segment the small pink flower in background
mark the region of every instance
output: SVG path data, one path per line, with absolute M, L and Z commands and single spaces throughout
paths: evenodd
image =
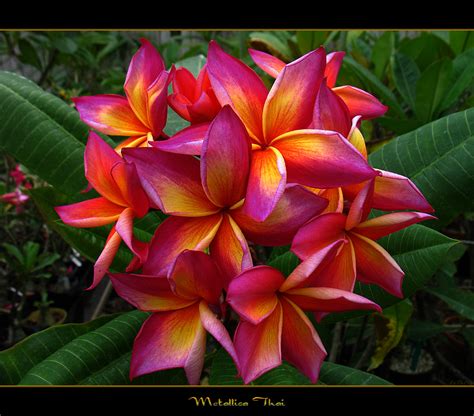
M 118 294 L 140 310 L 154 312 L 143 325 L 135 340 L 133 348 L 130 373 L 131 379 L 144 374 L 166 369 L 183 367 L 190 384 L 199 384 L 206 350 L 206 332 L 210 333 L 226 350 L 238 366 L 238 359 L 230 337 L 222 322 L 218 319 L 221 309 L 221 297 L 224 285 L 221 273 L 210 257 L 204 253 L 195 251 L 184 251 L 176 259 L 169 273 L 169 277 L 158 277 L 154 274 L 146 275 L 122 274 L 110 274 L 111 280 Z
M 147 245 L 135 239 L 133 235 L 133 219 L 142 217 L 149 211 L 149 201 L 142 188 L 134 165 L 125 161 L 106 143 L 95 133 L 91 131 L 84 155 L 85 175 L 90 185 L 102 196 L 69 205 L 54 207 L 63 222 L 74 227 L 95 227 L 115 223 L 109 235 L 105 246 L 94 267 L 94 279 L 90 288 L 96 287 L 110 266 L 122 239 L 135 255 L 144 260 L 147 254 Z
M 17 213 L 20 213 L 24 211 L 23 205 L 29 200 L 29 196 L 21 192 L 20 188 L 16 188 L 15 191 L 7 193 L 0 195 L 0 202 L 2 202 L 8 204 L 14 205 Z
M 12 169 L 9 173 L 9 174 L 14 180 L 17 187 L 21 185 L 23 185 L 26 180 L 26 176 L 25 175 L 22 171 L 20 165 L 21 164 L 17 164 L 14 169 Z
M 192 124 L 208 122 L 211 122 L 220 110 L 221 106 L 214 93 L 208 75 L 206 65 L 204 65 L 196 79 L 190 71 L 183 67 L 177 68 L 173 75 L 172 81 L 173 93 L 168 98 L 168 102 L 171 108 L 184 119 L 188 121 Z
M 167 119 L 167 91 L 173 69 L 166 71 L 164 61 L 151 43 L 145 39 L 141 39 L 141 46 L 130 62 L 124 87 L 126 97 L 113 94 L 105 94 L 72 98 L 74 102 L 82 120 L 91 127 L 105 134 L 116 136 L 125 136 L 129 137 L 117 147 L 118 152 L 122 147 L 131 147 L 146 146 L 148 141 L 158 139 L 161 135 Z

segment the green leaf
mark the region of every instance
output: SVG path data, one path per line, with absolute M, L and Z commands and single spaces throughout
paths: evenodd
M 393 78 L 396 86 L 400 94 L 410 107 L 411 109 L 415 109 L 416 86 L 420 76 L 420 72 L 415 62 L 409 57 L 400 53 L 398 53 L 393 56 L 392 67 Z
M 53 351 L 48 351 L 48 355 L 29 370 L 20 380 L 19 385 L 35 385 L 39 384 L 56 385 L 70 385 L 81 384 L 85 381 L 90 380 L 91 375 L 101 374 L 106 366 L 125 355 L 129 356 L 134 339 L 145 318 L 149 315 L 140 311 L 133 311 L 119 316 L 94 329 L 74 338 L 64 345 Z M 108 380 L 110 384 L 115 384 L 115 379 L 122 383 L 126 381 L 117 374 L 116 379 L 112 378 Z M 42 338 L 43 343 L 48 344 L 50 338 Z
M 292 58 L 292 53 L 290 48 L 286 42 L 280 37 L 270 32 L 252 32 L 249 36 L 249 42 L 251 47 L 256 49 L 263 50 L 281 59 L 286 62 L 289 62 Z
M 407 328 L 407 338 L 414 341 L 418 342 L 422 342 L 428 339 L 436 336 L 446 331 L 446 329 L 443 325 L 429 321 L 423 321 L 412 318 Z
M 405 115 L 396 98 L 392 92 L 370 71 L 358 63 L 351 57 L 346 56 L 342 65 L 355 75 L 362 84 L 362 86 L 370 92 L 374 93 L 379 100 L 390 108 L 389 113 L 392 112 L 403 118 Z
M 413 312 L 413 305 L 407 298 L 406 300 L 398 303 L 386 309 L 381 313 L 374 314 L 374 322 L 376 338 L 376 343 L 375 350 L 371 358 L 370 366 L 368 369 L 369 371 L 379 367 L 383 362 L 390 351 L 398 345 L 402 337 Z
M 21 341 L 9 349 L 0 352 L 0 385 L 5 384 L 18 384 L 23 377 L 34 367 L 59 349 L 63 347 L 76 338 L 100 327 L 116 317 L 118 315 L 108 315 L 83 324 L 67 324 L 54 326 L 30 336 Z
M 395 34 L 391 31 L 387 31 L 381 36 L 377 40 L 372 49 L 371 60 L 374 64 L 374 72 L 378 79 L 382 79 L 385 72 L 386 67 L 389 62 L 393 52 L 395 40 Z
M 449 31 L 449 42 L 452 49 L 457 55 L 462 53 L 470 49 L 474 48 L 474 33 L 471 31 Z
M 22 62 L 33 66 L 40 70 L 41 70 L 42 66 L 41 60 L 38 55 L 37 50 L 31 43 L 28 39 L 19 39 L 18 43 L 19 51 L 20 49 L 20 54 L 19 58 Z
M 328 362 L 324 362 L 321 369 L 320 374 L 319 382 L 323 384 L 332 385 L 391 385 L 392 383 L 372 374 L 349 367 Z
M 440 228 L 451 221 L 460 214 L 474 210 L 474 200 L 470 190 L 474 188 L 474 108 L 447 116 L 395 139 L 370 155 L 369 159 L 373 167 L 395 172 L 411 178 L 434 208 L 439 221 L 432 221 L 430 225 L 435 228 Z
M 430 65 L 421 75 L 416 86 L 415 112 L 420 122 L 427 123 L 437 116 L 441 105 L 451 84 L 452 60 L 445 58 Z
M 318 384 L 351 385 L 372 385 L 391 384 L 386 381 L 373 375 L 348 367 L 327 362 L 324 362 L 321 369 Z M 217 353 L 212 363 L 209 381 L 210 385 L 243 385 L 242 378 L 237 377 L 237 370 L 232 360 L 225 350 L 221 349 Z M 264 374 L 250 384 L 254 385 L 307 385 L 312 383 L 294 367 L 285 362 L 282 365 Z
M 297 31 L 296 36 L 298 47 L 301 54 L 305 54 L 313 50 L 318 48 L 323 45 L 330 32 L 326 31 L 308 31 L 300 30 L 302 31 Z
M 0 71 L 0 147 L 8 152 L 31 171 L 64 193 L 73 194 L 87 187 L 83 171 L 83 162 L 84 144 L 88 135 L 88 127 L 80 120 L 77 112 L 60 99 L 44 91 L 35 84 L 25 78 L 8 72 Z
M 198 55 L 181 60 L 175 63 L 175 68 L 184 67 L 187 69 L 197 78 L 201 70 L 204 66 L 206 63 L 206 57 L 202 54 Z
M 286 251 L 286 252 L 282 254 L 275 257 L 270 261 L 268 265 L 277 269 L 281 271 L 283 275 L 288 276 L 297 266 L 300 262 L 298 258 L 290 251 Z
M 474 294 L 470 291 L 458 288 L 429 288 L 428 292 L 436 296 L 448 304 L 452 310 L 469 319 L 474 321 Z
M 453 63 L 453 71 L 451 79 L 450 87 L 440 107 L 441 111 L 446 109 L 455 103 L 464 91 L 473 84 L 474 70 L 474 49 L 471 49 L 456 57 Z

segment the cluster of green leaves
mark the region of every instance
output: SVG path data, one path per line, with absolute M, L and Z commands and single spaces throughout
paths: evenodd
M 105 227 L 90 229 L 72 228 L 60 222 L 53 208 L 57 205 L 70 203 L 89 197 L 77 193 L 87 185 L 83 176 L 83 156 L 88 129 L 79 119 L 77 112 L 60 99 L 46 92 L 28 79 L 6 72 L 0 72 L 0 146 L 51 186 L 31 191 L 31 195 L 49 226 L 92 262 L 103 248 L 109 229 Z M 133 312 L 116 317 L 106 317 L 81 325 L 67 325 L 51 328 L 27 339 L 13 348 L 0 354 L 0 383 L 13 384 L 128 384 L 128 366 L 133 339 L 146 314 Z M 371 155 L 372 166 L 410 176 L 436 209 L 441 224 L 448 224 L 453 218 L 474 208 L 468 193 L 474 184 L 474 109 L 451 114 L 398 137 Z M 464 253 L 461 244 L 437 231 L 434 224 L 416 225 L 381 240 L 381 244 L 391 253 L 406 273 L 403 290 L 406 298 L 425 286 L 438 271 L 455 262 Z M 352 57 L 345 66 L 371 84 L 371 89 L 401 117 L 408 114 L 394 91 L 390 90 L 382 81 L 388 67 L 395 65 L 392 52 L 384 66 L 379 59 L 373 73 Z M 383 384 L 384 380 L 348 367 L 328 363 L 322 368 L 320 381 L 324 384 Z M 372 285 L 358 284 L 355 290 L 387 309 L 385 322 L 394 323 L 401 300 Z M 218 352 L 209 363 L 211 384 L 238 384 L 233 366 L 224 352 Z M 340 32 L 317 34 L 283 34 L 279 42 L 284 44 L 283 37 L 295 43 L 298 51 L 290 49 L 286 53 L 303 53 L 318 44 L 335 42 Z M 258 384 L 304 384 L 308 382 L 289 365 L 285 364 L 254 382 Z M 432 293 L 444 300 L 459 313 L 471 318 L 472 308 L 465 293 L 461 300 L 456 291 L 441 292 L 434 289 Z M 279 248 L 273 252 L 271 264 L 288 275 L 299 262 L 287 248 Z M 135 224 L 135 233 L 146 242 L 163 218 L 161 214 L 151 213 Z M 336 322 L 359 319 L 365 312 L 329 314 L 318 327 L 322 334 Z M 180 384 L 183 380 L 181 371 L 152 374 L 142 382 L 164 384 Z M 386 343 L 380 337 L 380 360 L 401 338 L 401 330 L 395 330 Z M 112 266 L 113 270 L 123 270 L 130 260 L 130 252 L 121 247 Z M 196 73 L 205 61 L 202 55 L 180 62 Z M 362 35 L 343 33 L 355 50 L 364 49 Z M 184 127 L 174 113 L 170 111 L 168 128 L 170 133 Z M 252 43 L 269 40 L 256 33 L 249 35 Z M 430 332 L 426 328 L 415 330 L 408 324 L 408 333 Z M 459 58 L 467 46 L 456 48 Z M 437 107 L 443 101 L 436 93 Z M 34 356 L 27 351 L 36 351 Z

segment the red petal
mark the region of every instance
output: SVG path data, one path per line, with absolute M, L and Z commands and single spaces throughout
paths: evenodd
M 349 109 L 351 119 L 356 116 L 361 115 L 363 120 L 366 120 L 383 116 L 388 109 L 388 107 L 384 105 L 375 97 L 367 92 L 355 87 L 349 86 L 341 86 L 333 89 L 334 92 L 342 99 Z

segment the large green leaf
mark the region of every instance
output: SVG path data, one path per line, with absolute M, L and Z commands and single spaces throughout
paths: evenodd
M 438 115 L 441 105 L 451 84 L 452 64 L 451 60 L 445 58 L 431 64 L 421 75 L 416 86 L 415 112 L 419 121 L 426 124 Z
M 430 221 L 430 226 L 436 228 L 444 226 L 460 214 L 474 209 L 474 201 L 471 191 L 474 187 L 474 108 L 465 111 L 453 114 L 440 119 L 411 132 L 398 137 L 370 155 L 369 160 L 374 167 L 395 172 L 411 178 L 434 208 L 439 221 Z
M 85 188 L 86 182 L 83 172 L 83 154 L 88 133 L 88 129 L 80 119 L 77 112 L 60 99 L 44 91 L 34 83 L 20 76 L 8 72 L 0 71 L 0 146 L 28 168 L 32 172 L 36 174 L 66 194 L 73 194 Z
M 395 41 L 395 33 L 392 31 L 387 31 L 381 36 L 377 39 L 372 49 L 371 60 L 374 65 L 374 73 L 379 79 L 383 79 L 386 67 L 389 62 L 393 52 Z
M 66 345 L 74 339 L 80 336 L 99 328 L 117 316 L 115 315 L 109 315 L 84 324 L 67 324 L 54 326 L 33 335 L 21 341 L 9 349 L 0 352 L 0 384 L 18 384 L 28 371 L 48 357 L 53 353 Z
M 411 58 L 400 53 L 396 53 L 392 59 L 392 69 L 394 82 L 401 96 L 405 100 L 412 110 L 415 108 L 416 87 L 420 74 L 420 72 L 415 62 Z
M 455 311 L 461 315 L 471 320 L 474 320 L 474 294 L 470 291 L 454 287 L 455 288 L 432 288 L 427 291 L 432 294 L 436 296 L 445 302 Z
M 324 362 L 321 369 L 318 384 L 349 385 L 375 385 L 390 384 L 389 382 L 371 374 L 367 373 L 348 367 L 328 362 Z M 212 363 L 209 381 L 210 385 L 243 385 L 243 380 L 237 376 L 237 370 L 232 360 L 225 350 L 221 349 L 216 355 Z M 254 385 L 311 385 L 310 381 L 294 367 L 285 362 L 282 365 L 264 374 L 250 384 Z
M 403 283 L 403 292 L 405 297 L 409 297 L 416 291 L 425 285 L 434 274 L 448 259 L 453 261 L 459 258 L 464 251 L 458 241 L 451 239 L 436 231 L 421 225 L 413 225 L 408 228 L 392 234 L 379 240 L 380 244 L 390 253 L 406 274 Z M 376 285 L 370 285 L 357 282 L 355 286 L 355 292 L 372 300 L 384 308 L 388 307 L 400 301 L 400 299 L 389 294 Z M 288 252 L 275 258 L 270 265 L 279 269 L 284 275 L 289 275 L 299 262 L 294 253 Z M 363 315 L 369 313 L 364 310 L 344 313 L 330 314 L 322 320 L 326 324 Z
M 465 90 L 472 85 L 474 74 L 474 49 L 471 49 L 456 57 L 453 62 L 453 70 L 450 87 L 442 103 L 441 110 L 447 109 L 456 102 L 456 101 Z
M 450 31 L 449 34 L 449 42 L 452 49 L 456 54 L 460 54 L 474 47 L 474 32 L 470 31 Z
M 356 62 L 351 56 L 345 56 L 343 63 L 344 67 L 354 74 L 368 91 L 374 93 L 383 104 L 389 106 L 389 113 L 395 113 L 400 117 L 405 117 L 403 110 L 392 92 L 371 72 L 363 66 Z

